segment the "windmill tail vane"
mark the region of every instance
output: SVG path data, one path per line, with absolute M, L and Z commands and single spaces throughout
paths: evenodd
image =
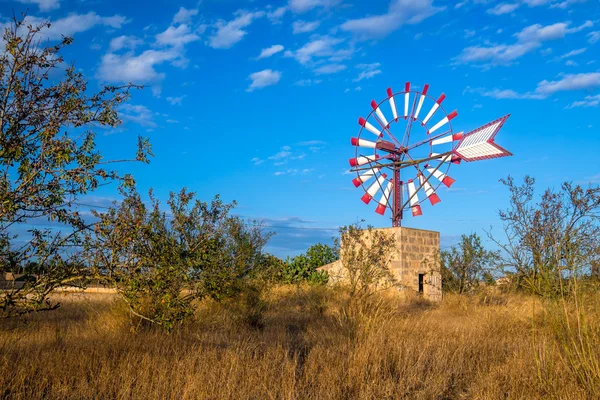
M 429 85 L 425 84 L 421 90 L 417 90 L 407 81 L 403 91 L 394 93 L 391 87 L 387 89 L 387 97 L 379 102 L 371 100 L 371 110 L 367 116 L 358 118 L 360 129 L 357 136 L 351 138 L 351 144 L 355 149 L 354 157 L 349 159 L 349 164 L 357 175 L 352 181 L 355 187 L 361 187 L 365 193 L 360 199 L 367 205 L 374 199 L 377 204 L 375 212 L 383 216 L 389 208 L 393 226 L 400 226 L 404 211 L 410 211 L 413 216 L 423 215 L 421 204 L 426 200 L 433 206 L 441 202 L 438 192 L 441 185 L 449 187 L 456 181 L 449 175 L 450 166 L 458 164 L 462 161 L 470 162 L 513 155 L 495 142 L 495 137 L 510 115 L 506 115 L 467 133 L 453 131 L 452 122 L 458 115 L 456 109 L 448 113 L 442 104 L 447 96 L 443 93 L 436 97 L 429 96 Z

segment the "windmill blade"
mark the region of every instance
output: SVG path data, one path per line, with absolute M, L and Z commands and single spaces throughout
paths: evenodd
M 373 100 L 372 99 L 371 105 L 376 114 L 384 128 L 387 128 L 389 125 L 389 123 L 375 101 Z
M 395 100 L 393 96 L 393 93 L 391 88 L 388 88 L 387 91 L 388 96 L 390 105 L 392 112 L 394 120 L 398 121 L 397 108 L 396 110 Z
M 349 159 L 349 163 L 351 167 L 354 167 L 363 165 L 368 163 L 373 162 L 380 158 L 378 155 L 374 155 L 376 156 L 361 156 L 354 158 Z
M 409 200 L 413 216 L 418 216 L 422 215 L 422 211 L 420 205 L 419 206 L 418 194 L 416 193 L 416 189 L 413 181 L 412 179 L 407 182 L 408 184 L 408 190 Z
M 425 126 L 429 120 L 437 110 L 445 98 L 446 97 L 444 93 L 442 93 L 438 99 L 436 101 L 425 118 L 422 122 L 422 125 Z
M 387 205 L 389 201 L 390 195 L 394 185 L 393 181 L 389 181 L 379 201 L 379 204 L 376 209 L 375 212 L 381 215 L 384 215 Z
M 352 180 L 353 185 L 356 187 L 360 186 L 361 184 L 369 180 L 374 176 L 375 176 L 377 172 L 381 170 L 381 168 L 374 168 L 370 170 L 369 170 L 362 174 Z
M 383 185 L 387 176 L 385 173 L 379 176 L 376 181 L 371 184 L 367 190 L 367 191 L 361 198 L 361 199 L 365 204 L 369 204 L 369 203 L 373 197 L 377 192 Z
M 351 137 L 351 143 L 354 147 L 355 146 L 370 148 L 376 148 L 377 144 L 376 142 L 371 141 L 363 139 L 353 137 L 352 139 Z
M 405 90 L 404 114 L 405 120 L 408 116 L 408 114 L 410 95 L 410 82 L 406 82 L 405 86 Z
M 444 156 L 438 153 L 431 153 L 430 152 L 429 157 L 438 157 L 439 155 L 438 161 L 444 162 L 445 163 L 449 163 L 460 164 L 461 158 L 453 154 L 449 154 Z
M 429 84 L 425 84 L 419 100 L 419 101 L 415 114 L 413 118 L 416 120 L 417 119 L 421 109 L 429 87 Z
M 464 135 L 461 140 L 453 151 L 454 153 L 467 162 L 494 158 L 498 158 L 513 155 L 509 152 L 494 142 L 495 136 L 504 124 L 510 115 L 509 114 L 491 122 Z
M 427 170 L 428 171 L 436 178 L 446 186 L 449 187 L 455 182 L 455 180 L 438 170 L 433 169 L 435 168 L 428 167 Z
M 463 132 L 460 132 L 455 134 L 444 136 L 446 137 L 441 137 L 437 139 L 432 140 L 431 143 L 433 145 L 437 145 L 441 144 L 450 143 L 454 141 L 459 141 L 463 136 Z
M 362 117 L 359 117 L 358 123 L 360 125 L 374 134 L 379 137 L 382 136 L 382 132 L 376 128 Z
M 439 197 L 435 192 L 435 191 L 429 182 L 425 180 L 425 179 L 422 174 L 419 174 L 419 180 L 420 184 L 424 189 L 427 196 L 432 206 L 440 202 L 441 201 Z
M 456 110 L 455 110 L 446 116 L 435 125 L 429 130 L 429 134 L 433 133 L 434 132 L 442 126 L 446 124 L 457 116 L 458 114 Z

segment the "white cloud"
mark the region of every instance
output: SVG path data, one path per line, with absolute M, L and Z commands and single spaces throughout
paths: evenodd
M 318 28 L 320 24 L 320 21 L 315 21 L 311 22 L 301 21 L 301 20 L 293 23 L 293 34 L 297 34 L 311 32 Z
M 590 32 L 587 34 L 588 38 L 588 42 L 592 44 L 596 43 L 596 42 L 600 41 L 600 31 L 592 31 L 594 32 Z
M 267 13 L 267 17 L 270 21 L 271 23 L 276 24 L 280 24 L 281 22 L 282 17 L 284 16 L 287 11 L 287 7 L 280 7 L 276 9 Z
M 554 81 L 544 80 L 537 84 L 536 92 L 545 95 L 549 95 L 563 91 L 584 90 L 596 88 L 600 87 L 600 72 L 595 72 L 591 73 L 568 74 L 563 75 L 561 79 Z
M 569 28 L 569 22 L 559 23 L 546 26 L 535 24 L 527 27 L 514 35 L 518 40 L 514 43 L 509 45 L 503 44 L 497 44 L 482 46 L 471 46 L 466 48 L 454 59 L 456 63 L 463 64 L 471 63 L 482 64 L 486 67 L 498 65 L 508 65 L 524 55 L 540 47 L 543 42 L 553 40 L 562 39 L 568 34 L 578 32 L 593 25 L 589 20 L 587 22 L 577 27 Z
M 167 119 L 166 122 L 172 124 L 176 124 L 180 122 L 177 120 L 171 119 Z
M 28 4 L 37 4 L 41 12 L 48 11 L 60 8 L 60 0 L 16 0 L 21 3 Z
M 173 23 L 188 23 L 191 21 L 191 17 L 199 15 L 198 14 L 198 9 L 187 9 L 183 7 L 180 7 L 179 11 L 176 13 L 173 19 Z
M 182 103 L 182 101 L 185 96 L 174 97 L 170 97 L 170 96 L 166 98 L 167 102 L 168 102 L 172 105 L 181 105 Z
M 122 120 L 127 122 L 131 122 L 142 126 L 148 128 L 156 128 L 157 124 L 153 120 L 153 114 L 146 106 L 140 105 L 134 105 L 126 103 L 120 106 L 120 111 L 119 115 Z
M 558 92 L 568 91 L 587 90 L 595 89 L 600 87 L 600 72 L 594 72 L 590 73 L 570 74 L 563 74 L 560 79 L 553 81 L 544 80 L 539 82 L 534 92 L 519 93 L 513 90 L 507 89 L 495 89 L 489 90 L 482 88 L 473 88 L 469 87 L 465 88 L 464 93 L 476 93 L 482 96 L 498 99 L 544 99 Z M 587 101 L 595 101 L 594 96 L 585 97 Z M 571 107 L 584 106 L 582 102 L 575 102 L 578 104 Z
M 519 8 L 520 4 L 516 3 L 501 3 L 490 9 L 487 12 L 494 15 L 500 15 L 510 13 Z
M 96 75 L 99 80 L 106 82 L 110 82 L 142 84 L 149 84 L 153 85 L 153 91 L 155 95 L 160 94 L 160 83 L 164 78 L 164 73 L 160 73 L 156 71 L 155 67 L 166 62 L 176 63 L 181 60 L 181 53 L 172 49 L 166 50 L 147 50 L 136 56 L 132 53 L 121 55 L 113 53 L 108 53 L 103 56 Z
M 179 47 L 192 42 L 199 40 L 200 38 L 197 34 L 193 33 L 190 29 L 186 24 L 182 24 L 176 27 L 170 25 L 165 31 L 161 33 L 156 35 L 156 43 L 160 45 Z
M 342 0 L 289 0 L 288 7 L 295 13 L 303 13 L 315 8 L 320 7 L 328 8 L 339 4 Z
M 350 58 L 353 53 L 353 48 L 341 49 L 335 48 L 344 41 L 343 40 L 327 36 L 318 36 L 314 35 L 310 41 L 296 51 L 291 51 L 289 50 L 284 53 L 285 56 L 295 58 L 300 64 L 307 65 L 314 63 L 318 59 L 326 59 L 330 62 L 338 62 Z
M 275 54 L 284 50 L 284 47 L 281 45 L 273 45 L 269 47 L 268 48 L 262 49 L 260 55 L 256 58 L 259 59 L 266 58 L 270 57 Z
M 347 21 L 341 25 L 341 29 L 356 34 L 359 39 L 365 40 L 384 37 L 398 29 L 404 24 L 416 24 L 433 15 L 438 12 L 442 11 L 445 7 L 434 7 L 432 0 L 392 0 L 389 5 L 388 12 L 384 14 L 357 19 Z
M 566 66 L 578 66 L 579 64 L 574 61 L 570 60 L 567 60 L 565 63 Z
M 299 172 L 298 171 L 297 169 L 288 169 L 284 171 L 278 171 L 274 173 L 275 176 L 288 175 L 295 175 Z
M 319 67 L 314 70 L 315 73 L 319 75 L 332 74 L 343 71 L 347 68 L 345 65 L 339 64 L 328 64 Z
M 70 14 L 69 16 L 53 21 L 29 16 L 25 18 L 25 22 L 37 26 L 45 22 L 51 22 L 51 27 L 43 28 L 40 32 L 40 36 L 44 37 L 50 40 L 60 40 L 65 36 L 71 36 L 89 30 L 98 25 L 112 28 L 119 29 L 125 24 L 129 22 L 125 17 L 118 15 L 107 17 L 98 16 L 95 12 L 90 12 L 86 14 Z
M 291 147 L 289 146 L 282 146 L 281 150 L 272 156 L 268 157 L 269 160 L 281 160 L 287 158 L 292 155 L 291 151 Z
M 277 84 L 280 81 L 282 73 L 279 71 L 274 71 L 270 69 L 266 69 L 261 71 L 250 74 L 249 78 L 252 82 L 246 91 L 250 92 L 254 90 Z
M 295 82 L 295 85 L 300 86 L 307 87 L 305 86 L 310 86 L 318 84 L 322 82 L 322 80 L 318 79 L 306 79 L 302 80 L 299 80 Z
M 134 36 L 130 36 L 122 35 L 111 40 L 109 48 L 109 51 L 114 52 L 123 49 L 127 49 L 131 50 L 143 43 L 142 39 L 139 39 Z
M 251 159 L 251 162 L 255 165 L 259 165 L 265 162 L 261 159 L 257 157 L 255 157 Z
M 566 107 L 568 108 L 585 107 L 595 107 L 599 105 L 600 105 L 600 94 L 596 95 L 586 96 L 583 101 L 578 101 L 574 102 L 568 106 Z
M 581 48 L 579 49 L 573 50 L 560 56 L 559 58 L 561 59 L 568 58 L 584 53 L 587 49 L 588 48 Z
M 358 82 L 364 79 L 370 79 L 377 75 L 383 72 L 379 69 L 380 65 L 379 63 L 373 63 L 369 64 L 360 64 L 356 67 L 362 70 L 359 75 L 355 80 L 354 78 L 354 82 Z
M 221 49 L 226 49 L 231 47 L 243 39 L 243 38 L 248 32 L 243 29 L 250 25 L 254 20 L 265 15 L 265 13 L 261 11 L 257 12 L 248 12 L 239 10 L 234 14 L 236 18 L 228 22 L 221 20 L 216 23 L 217 32 L 209 38 L 209 43 L 210 47 Z

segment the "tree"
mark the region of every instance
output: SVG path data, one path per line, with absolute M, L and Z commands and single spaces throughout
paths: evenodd
M 56 287 L 79 279 L 86 271 L 84 263 L 76 249 L 83 245 L 83 233 L 91 227 L 76 210 L 74 204 L 80 196 L 89 193 L 105 183 L 116 182 L 128 187 L 133 181 L 132 177 L 106 168 L 108 164 L 130 160 L 105 160 L 97 150 L 93 126 L 115 127 L 120 123 L 116 107 L 129 98 L 133 84 L 119 87 L 106 86 L 96 93 L 89 93 L 84 76 L 71 65 L 62 71 L 63 59 L 59 52 L 73 40 L 65 36 L 57 45 L 50 45 L 39 40 L 41 30 L 50 27 L 49 22 L 36 27 L 16 19 L 3 33 L 4 48 L 0 55 L 0 274 L 26 262 L 36 261 L 39 273 L 36 282 L 27 284 L 22 288 L 0 293 L 0 316 L 17 315 L 35 310 L 53 309 L 58 305 L 48 301 L 48 295 Z M 50 229 L 31 228 L 26 236 L 16 234 L 33 221 L 50 222 L 61 227 L 60 232 Z M 150 145 L 146 139 L 139 138 L 136 161 L 147 162 L 151 154 Z
M 340 257 L 343 277 L 347 280 L 351 298 L 358 299 L 368 297 L 379 291 L 388 289 L 398 284 L 390 268 L 391 256 L 396 249 L 396 245 L 394 237 L 379 230 L 374 230 L 371 225 L 366 229 L 361 229 L 358 223 L 340 228 L 340 238 L 336 242 L 336 247 Z
M 489 272 L 493 262 L 498 255 L 494 252 L 486 250 L 482 244 L 480 237 L 476 234 L 462 235 L 460 243 L 449 250 L 440 252 L 440 256 L 442 276 L 442 282 L 444 291 L 449 291 L 461 294 L 469 291 L 475 288 L 480 282 L 488 280 Z
M 510 192 L 510 205 L 508 209 L 500 211 L 499 215 L 504 224 L 505 242 L 492 238 L 502 248 L 502 255 L 497 265 L 514 280 L 517 286 L 537 295 L 551 297 L 561 293 L 562 278 L 568 275 L 577 275 L 589 270 L 593 270 L 600 260 L 600 237 L 598 233 L 600 226 L 600 186 L 591 186 L 586 189 L 568 182 L 563 183 L 560 190 L 547 189 L 542 195 L 539 203 L 533 203 L 535 181 L 532 177 L 526 176 L 522 185 L 517 185 L 511 177 L 501 181 L 507 186 Z
M 192 315 L 198 301 L 207 297 L 220 301 L 233 297 L 241 293 L 250 278 L 262 274 L 259 270 L 264 264 L 262 249 L 271 234 L 263 234 L 260 226 L 246 224 L 238 217 L 231 216 L 230 212 L 235 204 L 224 204 L 218 196 L 209 203 L 196 200 L 195 194 L 184 189 L 177 193 L 171 193 L 168 202 L 168 212 L 161 210 L 161 204 L 150 191 L 150 207 L 146 206 L 137 192 L 132 189 L 124 193 L 124 201 L 103 213 L 94 213 L 99 220 L 93 235 L 88 235 L 86 253 L 90 265 L 94 265 L 98 275 L 102 275 L 113 285 L 135 315 L 169 331 Z
M 315 284 L 323 284 L 327 283 L 329 277 L 326 271 L 319 271 L 318 268 L 335 261 L 338 259 L 335 249 L 324 244 L 319 243 L 310 247 L 305 253 L 287 260 L 282 279 L 286 283 L 297 283 L 303 281 Z

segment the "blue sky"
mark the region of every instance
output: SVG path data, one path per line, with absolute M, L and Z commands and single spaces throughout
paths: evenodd
M 441 231 L 443 247 L 454 244 L 460 234 L 501 229 L 496 212 L 507 205 L 508 193 L 497 180 L 510 174 L 519 179 L 527 173 L 535 177 L 540 188 L 559 187 L 561 182 L 599 183 L 600 113 L 600 9 L 598 1 L 571 0 L 466 1 L 396 0 L 389 1 L 341 0 L 237 1 L 233 0 L 169 1 L 0 0 L 0 23 L 6 23 L 13 13 L 27 12 L 30 22 L 49 20 L 53 25 L 44 33 L 51 42 L 66 34 L 76 39 L 63 55 L 90 79 L 90 88 L 129 82 L 144 85 L 121 110 L 124 124 L 116 129 L 98 129 L 98 144 L 107 158 L 121 158 L 134 152 L 137 134 L 150 137 L 155 155 L 150 165 L 123 165 L 121 171 L 134 173 L 142 193 L 152 187 L 159 198 L 166 199 L 169 191 L 187 187 L 206 201 L 218 193 L 227 201 L 238 201 L 237 214 L 261 221 L 278 233 L 267 249 L 281 256 L 297 254 L 318 241 L 329 241 L 336 227 L 363 219 L 377 227 L 390 227 L 389 213 L 382 218 L 359 200 L 363 192 L 352 185 L 347 160 L 355 154 L 349 139 L 358 133 L 357 117 L 369 113 L 371 100 L 383 101 L 388 86 L 400 91 L 407 80 L 419 88 L 428 82 L 432 96 L 446 93 L 445 106 L 460 113 L 453 123 L 454 131 L 468 131 L 509 113 L 513 114 L 495 140 L 515 156 L 452 166 L 449 174 L 457 181 L 451 189 L 439 189 L 440 205 L 423 204 L 423 217 L 404 219 L 404 226 Z M 84 200 L 89 204 L 105 205 L 118 198 L 114 187 L 106 187 Z

